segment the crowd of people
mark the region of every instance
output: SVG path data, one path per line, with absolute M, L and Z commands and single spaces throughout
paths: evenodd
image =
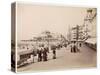
M 48 54 L 51 53 L 52 53 L 52 59 L 56 59 L 56 50 L 60 49 L 61 48 L 63 47 L 60 45 L 57 46 L 53 45 L 50 47 L 51 52 L 49 52 L 49 47 L 47 45 L 46 48 L 43 44 L 42 46 L 39 46 L 37 50 L 37 54 L 33 49 L 33 56 L 37 56 L 38 58 L 38 62 L 44 61 L 48 61 Z M 34 59 L 33 57 L 33 61 L 34 63 Z
M 74 41 L 68 44 L 62 44 L 54 45 L 50 46 L 50 49 L 49 46 L 45 45 L 47 46 L 43 45 L 37 46 L 39 47 L 34 50 L 34 48 L 32 48 L 33 50 L 31 51 L 34 51 L 30 54 L 30 58 L 27 59 L 28 63 L 40 62 L 45 61 L 43 62 L 48 61 L 48 59 L 50 59 L 48 56 L 50 52 L 50 56 L 51 54 L 52 56 L 51 55 L 52 59 L 56 59 L 57 58 L 57 54 L 56 51 L 61 49 L 63 47 L 67 48 L 67 46 L 70 46 L 70 49 L 68 49 L 72 52 L 71 53 L 81 52 L 80 51 L 77 45 L 77 42 Z M 83 45 L 80 43 L 78 43 L 79 47 L 80 47 Z
M 80 51 L 80 50 L 81 49 L 77 48 L 82 46 L 82 44 L 75 41 L 73 41 L 73 43 L 72 41 L 70 45 L 71 49 L 71 53 L 81 52 Z
M 81 47 L 83 45 L 80 43 L 78 43 L 74 41 L 69 44 L 66 44 L 60 45 L 62 44 L 56 45 L 54 45 L 50 46 L 50 50 L 49 51 L 49 47 L 44 45 L 40 45 L 37 49 L 37 51 L 36 53 L 33 49 L 33 62 L 36 62 L 36 60 L 34 61 L 36 55 L 37 57 L 37 61 L 39 62 L 44 61 L 48 61 L 49 57 L 48 58 L 49 53 L 52 53 L 52 59 L 56 59 L 57 55 L 56 56 L 56 51 L 61 49 L 63 47 L 67 48 L 67 45 L 71 46 L 70 47 L 70 49 L 71 53 L 75 53 L 80 52 L 80 49 L 77 47 Z M 52 52 L 49 52 L 50 51 Z

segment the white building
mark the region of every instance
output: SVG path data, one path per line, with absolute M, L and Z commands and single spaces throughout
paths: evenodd
M 96 37 L 96 26 L 97 22 L 96 24 L 97 18 L 96 19 L 97 13 L 97 9 L 95 8 L 91 9 L 88 9 L 87 12 L 86 16 L 84 20 L 84 25 L 83 23 L 84 30 L 83 28 L 84 32 L 85 42 L 91 46 L 92 47 L 96 49 L 96 42 L 97 44 Z
M 82 41 L 83 37 L 83 35 L 82 26 L 77 25 L 71 29 L 71 41 Z
M 96 35 L 96 8 L 92 8 L 94 9 L 88 9 L 87 12 L 86 16 L 84 20 L 84 26 L 83 24 L 84 28 L 84 33 L 86 37 L 86 38 L 91 37 L 93 38 L 94 37 L 95 39 Z

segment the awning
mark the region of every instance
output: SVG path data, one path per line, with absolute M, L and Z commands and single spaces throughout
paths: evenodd
M 96 38 L 90 38 L 88 39 L 84 42 L 92 44 L 96 44 Z

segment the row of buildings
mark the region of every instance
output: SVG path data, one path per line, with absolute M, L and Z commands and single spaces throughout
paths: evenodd
M 97 13 L 97 9 L 95 8 L 91 9 L 89 9 L 85 12 L 87 12 L 86 16 L 85 16 L 83 21 L 83 25 L 77 25 L 71 28 L 69 28 L 68 39 L 70 41 L 80 41 L 85 42 L 88 46 L 92 46 L 95 50 L 96 48 L 96 42 L 97 44 L 96 39 L 96 23 L 97 17 L 96 19 Z

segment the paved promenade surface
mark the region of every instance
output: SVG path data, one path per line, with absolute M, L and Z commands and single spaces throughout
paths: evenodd
M 59 50 L 57 50 L 57 59 L 52 59 L 52 53 L 51 51 L 48 55 L 48 61 L 44 62 L 43 61 L 41 62 L 37 62 L 37 57 L 35 57 L 35 63 L 29 64 L 20 68 L 18 68 L 18 71 L 36 71 L 51 70 L 57 70 L 64 69 L 79 68 L 85 68 L 96 67 L 96 52 L 97 51 L 93 50 L 85 45 L 82 45 L 81 49 L 80 47 L 80 52 L 75 53 L 71 53 L 70 50 L 70 46 L 69 46 L 66 48 L 62 48 Z

